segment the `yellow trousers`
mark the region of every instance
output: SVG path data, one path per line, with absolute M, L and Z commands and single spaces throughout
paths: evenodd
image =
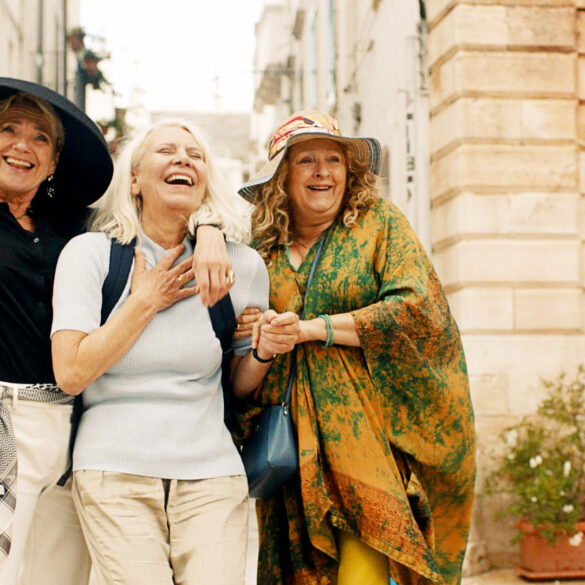
M 389 585 L 389 564 L 386 556 L 370 547 L 363 542 L 357 537 L 345 531 L 337 531 L 337 541 L 340 560 L 338 574 L 337 585 Z

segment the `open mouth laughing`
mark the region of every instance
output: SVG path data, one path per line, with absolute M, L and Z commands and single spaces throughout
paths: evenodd
M 165 183 L 172 185 L 176 185 L 193 186 L 194 182 L 192 178 L 187 175 L 183 174 L 178 174 L 176 173 L 171 175 L 165 179 Z
M 9 156 L 4 156 L 3 158 L 8 165 L 16 169 L 29 170 L 33 168 L 35 165 L 27 161 Z
M 330 185 L 310 185 L 306 187 L 311 191 L 320 192 L 325 192 L 330 190 L 334 187 Z

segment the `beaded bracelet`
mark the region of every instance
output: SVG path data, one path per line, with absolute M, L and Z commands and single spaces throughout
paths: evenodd
M 323 314 L 318 317 L 322 318 L 325 322 L 327 333 L 327 337 L 326 342 L 322 344 L 324 348 L 328 348 L 334 344 L 334 332 L 330 317 L 329 315 Z

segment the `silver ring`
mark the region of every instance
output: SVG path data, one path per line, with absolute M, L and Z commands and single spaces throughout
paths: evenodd
M 229 270 L 226 276 L 227 283 L 229 284 L 233 284 L 235 281 L 235 276 L 233 270 Z

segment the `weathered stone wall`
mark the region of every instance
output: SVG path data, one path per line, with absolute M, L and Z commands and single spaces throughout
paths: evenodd
M 583 218 L 583 144 L 585 129 L 585 0 L 428 0 L 431 121 L 431 183 L 433 256 L 463 335 L 468 361 L 479 436 L 479 493 L 489 464 L 489 455 L 497 446 L 497 433 L 523 414 L 533 412 L 542 392 L 538 381 L 585 360 Z M 467 572 L 477 572 L 489 566 L 514 563 L 516 552 L 510 545 L 514 519 L 495 521 L 492 513 L 503 502 L 479 497 L 467 560 Z

